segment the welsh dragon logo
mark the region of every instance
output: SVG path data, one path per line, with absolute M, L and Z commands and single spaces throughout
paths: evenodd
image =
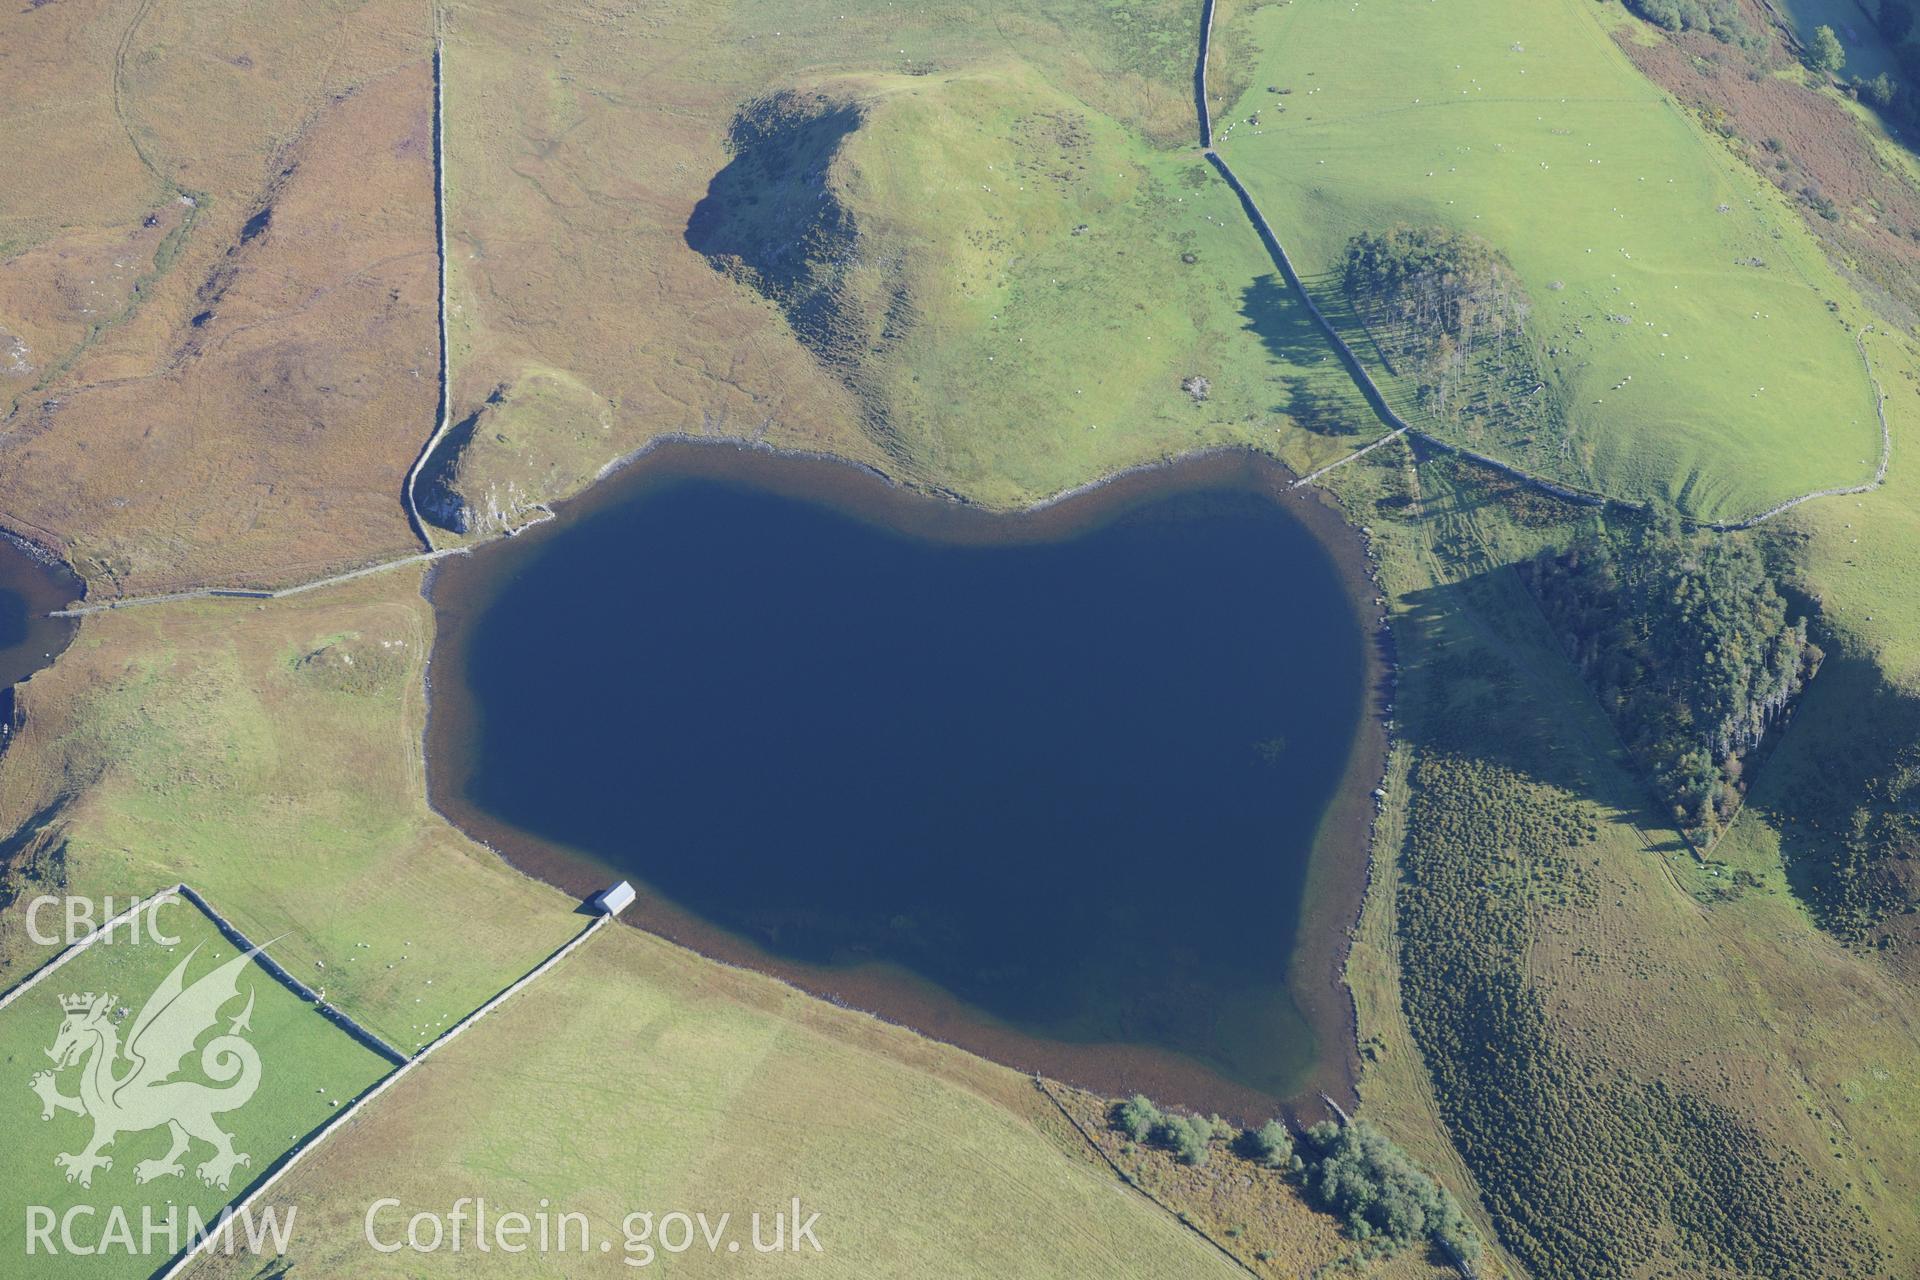
M 241 1034 L 248 1030 L 255 999 L 250 987 L 245 1006 L 199 1053 L 200 1072 L 221 1087 L 174 1077 L 203 1034 L 218 1023 L 221 1009 L 238 996 L 237 979 L 261 948 L 242 953 L 188 986 L 184 978 L 197 947 L 170 972 L 131 1021 L 122 1045 L 113 995 L 88 993 L 60 997 L 65 1017 L 48 1055 L 56 1067 L 36 1074 L 30 1084 L 43 1103 L 43 1121 L 63 1110 L 93 1119 L 93 1137 L 80 1152 L 55 1155 L 55 1164 L 66 1171 L 67 1180 L 88 1188 L 96 1169 L 112 1169 L 113 1160 L 101 1152 L 120 1136 L 166 1126 L 172 1143 L 162 1158 L 140 1160 L 133 1168 L 137 1183 L 183 1174 L 182 1158 L 196 1139 L 213 1147 L 212 1155 L 196 1167 L 200 1181 L 225 1191 L 236 1166 L 251 1166 L 250 1156 L 234 1149 L 232 1137 L 216 1123 L 215 1116 L 242 1106 L 255 1094 L 262 1073 L 257 1051 Z M 78 1096 L 61 1094 L 56 1074 L 79 1067 Z

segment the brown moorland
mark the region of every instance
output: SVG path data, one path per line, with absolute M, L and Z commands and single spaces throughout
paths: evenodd
M 0 137 L 0 156 L 28 180 L 0 194 L 0 329 L 40 353 L 5 391 L 18 402 L 0 424 L 0 520 L 63 552 L 99 592 L 115 594 L 215 583 L 283 583 L 413 549 L 399 487 L 435 415 L 437 357 L 429 9 L 386 3 L 311 6 L 277 16 L 270 32 L 246 14 L 197 2 L 176 7 L 47 5 L 4 18 L 38 89 L 76 79 L 74 117 L 31 112 Z M 118 141 L 90 170 L 110 176 L 101 190 L 62 179 L 106 135 Z M 170 245 L 166 236 L 190 212 L 190 229 Z M 45 190 L 63 192 L 47 213 L 37 204 Z

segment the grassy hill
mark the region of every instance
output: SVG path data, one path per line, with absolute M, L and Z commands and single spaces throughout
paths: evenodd
M 1188 159 L 1154 152 L 1116 122 L 1051 88 L 1030 65 L 1007 61 L 964 73 L 828 81 L 809 96 L 788 93 L 752 103 L 734 122 L 733 160 L 716 175 L 688 222 L 687 244 L 779 307 L 795 339 L 857 399 L 862 431 L 886 453 L 888 469 L 997 504 L 1015 504 L 1157 452 L 1229 441 L 1293 446 L 1296 455 L 1315 458 L 1281 411 L 1295 406 L 1285 380 L 1311 377 L 1306 360 L 1284 361 L 1263 350 L 1257 326 L 1287 325 L 1290 304 L 1258 297 L 1247 241 L 1218 182 Z
M 1563 427 L 1542 432 L 1530 421 L 1466 432 L 1429 417 L 1437 432 L 1532 470 L 1635 500 L 1656 499 L 1702 519 L 1739 519 L 1807 489 L 1868 479 L 1879 451 L 1872 392 L 1850 334 L 1869 319 L 1784 199 L 1636 72 L 1609 35 L 1606 10 L 1568 0 L 1539 5 L 1500 0 L 1444 5 L 1398 0 L 1358 7 L 1321 0 L 1228 9 L 1217 56 L 1245 88 L 1216 111 L 1218 144 L 1258 200 L 1313 290 L 1353 333 L 1356 349 L 1381 371 L 1336 278 L 1349 236 L 1403 223 L 1472 232 L 1508 258 L 1532 304 L 1526 330 Z M 1417 387 L 1389 375 L 1384 384 L 1402 412 L 1417 415 Z
M 654 27 L 600 26 L 577 14 L 541 12 L 552 66 L 522 60 L 527 18 L 510 9 L 454 11 L 449 18 L 449 177 L 456 416 L 480 410 L 458 481 L 473 510 L 577 491 L 606 463 L 665 433 L 734 437 L 840 453 L 922 486 L 1005 507 L 1034 501 L 1106 472 L 1204 444 L 1255 443 L 1304 470 L 1342 455 L 1346 435 L 1375 425 L 1246 230 L 1236 202 L 1194 154 L 1190 81 L 1199 25 L 1197 5 L 1161 0 L 1144 6 L 1039 2 L 1007 7 L 791 4 L 661 12 Z M 1204 402 L 1181 388 L 1195 375 L 1211 387 Z M 462 100 L 498 104 L 489 114 L 461 111 Z

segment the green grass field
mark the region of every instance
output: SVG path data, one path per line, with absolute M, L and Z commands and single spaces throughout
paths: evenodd
M 451 1046 L 293 1174 L 279 1191 L 302 1221 L 292 1272 L 373 1276 L 631 1274 L 641 1244 L 628 1251 L 623 1222 L 633 1212 L 705 1214 L 711 1225 L 725 1212 L 748 1260 L 701 1245 L 676 1257 L 661 1250 L 651 1264 L 670 1274 L 713 1275 L 786 1268 L 816 1276 L 924 1276 L 932 1265 L 978 1275 L 1194 1277 L 1237 1274 L 1224 1258 L 1090 1160 L 1072 1157 L 1044 1132 L 1049 1105 L 1020 1075 L 928 1044 L 902 1030 L 838 1011 L 757 975 L 717 967 L 657 939 L 616 928 L 586 944 L 543 982 Z M 592 1249 L 512 1260 L 461 1253 L 373 1255 L 362 1238 L 367 1205 L 384 1196 L 402 1201 L 378 1225 L 389 1236 L 415 1211 L 444 1212 L 459 1196 L 484 1197 L 493 1212 L 578 1211 L 590 1220 Z M 819 1215 L 819 1251 L 760 1258 L 749 1249 L 750 1216 L 789 1212 L 793 1197 Z M 214 1260 L 196 1275 L 252 1275 L 253 1262 Z
M 256 964 L 243 971 L 236 996 L 217 1025 L 223 1031 L 249 995 L 254 1001 L 247 1038 L 260 1056 L 259 1086 L 245 1104 L 215 1118 L 251 1164 L 235 1169 L 227 1188 L 204 1184 L 195 1170 L 213 1151 L 197 1141 L 182 1159 L 182 1174 L 138 1182 L 136 1164 L 166 1155 L 169 1135 L 164 1127 L 122 1134 L 104 1151 L 113 1164 L 92 1173 L 90 1187 L 68 1181 L 54 1155 L 82 1152 L 94 1131 L 91 1119 L 60 1110 L 46 1120 L 29 1080 L 53 1065 L 44 1051 L 53 1046 L 63 1021 L 62 995 L 112 992 L 115 1005 L 136 1016 L 173 967 L 192 956 L 183 980 L 191 984 L 237 954 L 211 921 L 189 902 L 177 901 L 157 908 L 157 927 L 179 945 L 164 946 L 145 931 L 133 936 L 123 930 L 92 946 L 0 1012 L 0 1062 L 7 1076 L 0 1091 L 0 1122 L 9 1138 L 0 1148 L 0 1179 L 5 1208 L 0 1217 L 0 1251 L 13 1275 L 146 1277 L 173 1254 L 172 1242 L 143 1234 L 143 1211 L 165 1224 L 170 1209 L 178 1214 L 177 1248 L 188 1244 L 188 1211 L 209 1222 L 288 1149 L 305 1138 L 394 1066 L 332 1023 Z M 39 1206 L 61 1219 L 78 1205 L 93 1209 L 74 1218 L 74 1238 L 84 1245 L 99 1244 L 117 1207 L 133 1228 L 130 1247 L 103 1247 L 99 1257 L 68 1254 L 56 1229 L 52 1257 L 40 1245 L 27 1263 L 29 1206 Z M 56 1075 L 60 1092 L 75 1097 L 89 1059 Z M 201 1080 L 198 1054 L 189 1054 L 176 1079 Z M 123 1037 L 136 1020 L 128 1015 L 117 1022 Z M 129 1070 L 124 1060 L 113 1067 L 118 1075 Z
M 1790 525 L 1809 534 L 1806 572 L 1834 622 L 1860 638 L 1890 673 L 1909 684 L 1920 680 L 1920 462 L 1914 458 L 1912 441 L 1920 440 L 1920 360 L 1909 341 L 1877 333 L 1868 343 L 1883 370 L 1889 424 L 1896 442 L 1886 486 L 1876 492 L 1805 504 L 1793 512 Z
M 111 614 L 89 621 L 58 667 L 35 678 L 24 699 L 31 724 L 0 774 L 0 803 L 56 807 L 70 892 L 124 898 L 185 880 L 253 938 L 281 938 L 274 954 L 295 974 L 402 1050 L 411 1051 L 543 958 L 580 928 L 567 904 L 458 835 L 426 810 L 419 730 L 426 700 L 420 681 L 432 624 L 427 606 L 398 579 L 285 601 L 268 610 L 222 601 Z M 22 974 L 45 953 L 25 945 L 9 952 L 8 976 Z M 26 942 L 10 911 L 8 937 Z
M 1741 518 L 1811 488 L 1857 483 L 1870 476 L 1879 447 L 1871 392 L 1850 334 L 1869 319 L 1784 200 L 1634 71 L 1610 37 L 1608 23 L 1626 19 L 1584 2 L 1382 0 L 1367 5 L 1301 0 L 1232 13 L 1218 38 L 1222 62 L 1237 69 L 1248 87 L 1215 121 L 1219 145 L 1258 200 L 1318 298 L 1339 303 L 1339 265 L 1349 236 L 1402 223 L 1452 226 L 1481 236 L 1509 258 L 1533 302 L 1529 329 L 1541 369 L 1569 424 L 1564 438 L 1474 439 L 1465 442 L 1518 464 L 1634 500 L 1657 498 L 1703 519 Z M 1386 383 L 1402 412 L 1413 410 L 1411 389 Z
M 1031 66 L 1008 62 L 953 77 L 894 77 L 857 93 L 870 115 L 846 143 L 844 184 L 850 209 L 865 227 L 863 253 L 900 260 L 914 318 L 897 344 L 861 367 L 900 467 L 998 506 L 1032 501 L 1141 460 L 1221 443 L 1249 443 L 1274 451 L 1305 470 L 1353 447 L 1347 431 L 1367 425 L 1356 395 L 1313 335 L 1303 309 L 1277 287 L 1228 190 L 1189 154 L 1158 152 L 1045 82 Z M 1181 388 L 1189 375 L 1208 380 L 1204 403 Z

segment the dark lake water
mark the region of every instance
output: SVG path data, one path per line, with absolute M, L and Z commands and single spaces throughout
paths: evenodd
M 435 797 L 461 822 L 549 876 L 589 887 L 615 870 L 642 886 L 641 920 L 701 949 L 753 963 L 1024 1066 L 1046 1066 L 1098 1088 L 1151 1079 L 1163 1094 L 1242 1109 L 1296 1095 L 1348 1049 L 1325 961 L 1355 908 L 1351 892 L 1309 893 L 1315 856 L 1362 859 L 1367 709 L 1370 640 L 1344 569 L 1271 468 L 1246 457 L 1157 472 L 1031 516 L 997 517 L 899 493 L 852 469 L 684 446 L 656 456 L 562 520 L 445 569 L 433 588 L 443 627 L 434 667 Z
M 6 697 L 4 690 L 49 664 L 71 639 L 74 622 L 46 617 L 49 611 L 62 608 L 83 594 L 81 582 L 61 566 L 47 564 L 5 538 L 0 538 L 0 698 Z

